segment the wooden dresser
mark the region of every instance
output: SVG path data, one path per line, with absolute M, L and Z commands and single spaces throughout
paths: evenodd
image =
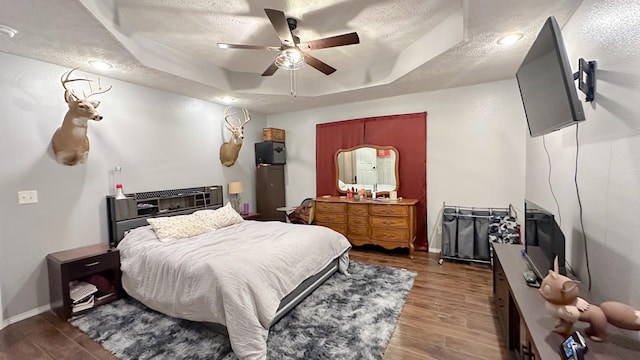
M 419 200 L 409 199 L 380 201 L 366 200 L 349 200 L 335 196 L 327 198 L 315 198 L 315 213 L 314 218 L 317 225 L 328 227 L 345 235 L 353 245 L 362 245 L 369 244 L 378 245 L 386 249 L 403 248 L 409 248 L 410 257 L 413 258 L 414 244 L 416 236 L 416 204 Z

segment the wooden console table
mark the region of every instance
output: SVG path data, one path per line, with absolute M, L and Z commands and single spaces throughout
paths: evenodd
M 493 264 L 494 288 L 494 299 L 504 338 L 511 353 L 518 359 L 538 359 L 542 360 L 551 359 L 556 360 L 561 358 L 559 347 L 563 340 L 562 336 L 553 331 L 556 320 L 547 313 L 544 306 L 544 299 L 538 294 L 538 289 L 528 286 L 523 277 L 522 273 L 528 269 L 525 259 L 521 255 L 522 245 L 500 244 L 494 243 L 494 260 Z M 610 325 L 609 334 L 605 342 L 598 343 L 591 340 L 583 333 L 588 324 L 583 322 L 576 322 L 573 330 L 578 330 L 585 336 L 589 350 L 585 356 L 585 360 L 620 359 L 640 359 L 640 342 L 615 334 L 615 328 Z M 582 288 L 580 297 L 589 299 L 589 294 Z
M 315 224 L 328 227 L 343 234 L 354 245 L 361 245 L 370 244 L 377 245 L 389 250 L 397 248 L 409 248 L 409 256 L 413 258 L 414 244 L 416 236 L 416 204 L 418 200 L 410 199 L 378 201 L 370 200 L 349 200 L 335 196 L 326 198 L 320 197 L 315 199 Z

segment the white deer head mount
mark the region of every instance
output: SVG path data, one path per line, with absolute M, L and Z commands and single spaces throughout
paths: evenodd
M 222 144 L 220 148 L 220 160 L 223 166 L 231 167 L 236 161 L 241 148 L 244 135 L 243 132 L 245 124 L 251 120 L 247 109 L 242 107 L 242 120 L 238 116 L 237 125 L 233 125 L 229 120 L 239 113 L 230 113 L 231 107 L 227 106 L 224 111 L 225 126 L 232 134 L 230 140 Z
M 82 78 L 70 79 L 70 74 L 77 69 L 72 69 L 62 75 L 61 80 L 62 85 L 65 90 L 64 97 L 69 109 L 65 115 L 62 125 L 58 128 L 53 136 L 52 142 L 52 146 L 57 162 L 64 165 L 72 166 L 86 161 L 89 150 L 89 141 L 87 135 L 88 120 L 100 121 L 103 117 L 96 110 L 101 102 L 88 100 L 91 96 L 104 93 L 110 90 L 111 86 L 107 89 L 103 89 L 98 78 L 98 89 L 94 92 L 91 85 L 92 80 Z M 86 81 L 89 85 L 90 92 L 88 96 L 83 90 L 84 99 L 80 99 L 74 92 L 67 87 L 68 82 Z

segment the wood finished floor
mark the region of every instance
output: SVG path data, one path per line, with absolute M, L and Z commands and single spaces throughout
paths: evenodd
M 438 265 L 438 255 L 424 252 L 416 252 L 413 261 L 404 252 L 387 252 L 377 249 L 353 249 L 351 253 L 351 259 L 367 263 L 406 268 L 418 273 L 384 356 L 384 360 L 437 359 L 457 360 L 509 359 L 504 340 L 499 335 L 499 324 L 492 303 L 492 279 L 491 270 L 487 265 L 447 261 L 442 265 Z M 61 320 L 53 312 L 47 312 L 11 325 L 0 331 L 0 360 L 40 360 L 116 359 L 113 355 L 76 328 Z

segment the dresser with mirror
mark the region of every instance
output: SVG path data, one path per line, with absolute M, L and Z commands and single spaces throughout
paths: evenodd
M 355 246 L 370 244 L 380 246 L 386 249 L 408 248 L 410 257 L 413 255 L 417 224 L 416 219 L 416 209 L 417 199 L 403 199 L 391 200 L 388 195 L 393 191 L 398 191 L 400 182 L 398 176 L 399 153 L 396 148 L 389 146 L 365 145 L 339 150 L 335 154 L 336 177 L 336 187 L 341 194 L 345 194 L 349 189 L 363 189 L 377 192 L 379 198 L 375 199 L 368 198 L 355 200 L 340 196 L 319 197 L 315 199 L 315 224 L 331 228 L 343 234 Z

